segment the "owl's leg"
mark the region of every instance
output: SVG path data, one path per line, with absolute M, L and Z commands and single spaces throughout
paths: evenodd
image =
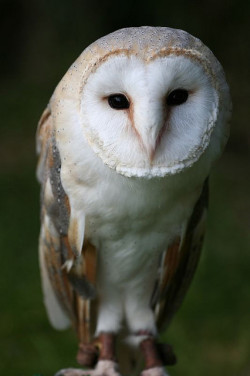
M 78 362 L 83 365 L 87 364 L 82 362 L 81 363 L 82 359 L 86 359 L 86 350 L 93 351 L 90 347 L 95 348 L 98 353 L 97 357 L 98 361 L 95 368 L 90 370 L 84 371 L 78 376 L 88 375 L 93 376 L 120 376 L 118 369 L 118 365 L 116 361 L 115 350 L 115 334 L 105 332 L 101 332 L 98 336 L 94 341 L 92 345 L 88 348 L 88 345 L 86 345 L 84 350 L 82 353 L 78 353 Z
M 92 344 L 84 344 L 80 345 L 79 351 L 77 357 L 78 363 L 84 366 L 93 366 L 96 364 L 96 368 L 80 372 L 79 376 L 85 375 L 96 376 L 120 376 L 118 370 L 118 365 L 116 361 L 115 350 L 115 335 L 112 333 L 101 332 L 95 339 Z M 95 364 L 90 362 L 95 358 Z M 75 376 L 73 372 L 73 374 L 68 376 Z
M 132 294 L 131 293 L 126 296 L 126 317 L 129 328 L 132 334 L 129 338 L 129 342 L 133 345 L 139 347 L 143 356 L 145 365 L 145 369 L 142 371 L 141 376 L 167 376 L 165 369 L 165 365 L 171 365 L 176 363 L 176 359 L 171 347 L 169 345 L 159 344 L 157 341 L 157 329 L 155 323 L 154 313 L 149 306 L 148 293 L 142 294 L 140 299 Z
M 155 337 L 149 335 L 149 336 L 141 341 L 140 346 L 145 362 L 145 368 L 141 374 L 141 376 L 167 376 L 166 369 L 165 371 L 165 366 L 170 365 L 174 365 L 176 362 L 176 358 L 170 345 L 157 343 L 157 341 Z
M 113 286 L 107 285 L 107 281 L 102 287 L 99 306 L 98 309 L 98 314 L 96 336 L 92 344 L 81 344 L 79 348 L 77 359 L 79 364 L 89 367 L 96 365 L 95 369 L 86 371 L 82 371 L 82 375 L 101 376 L 119 376 L 115 353 L 115 337 L 121 326 L 121 321 L 123 316 L 121 296 L 119 292 Z
M 89 358 L 88 357 L 90 354 L 92 357 L 92 351 L 98 351 L 98 361 L 95 368 L 86 370 L 78 369 L 65 369 L 58 372 L 55 376 L 120 376 L 118 370 L 118 366 L 115 359 L 115 335 L 111 333 L 100 333 L 98 337 L 94 341 L 91 345 L 86 345 L 79 351 L 78 356 L 78 362 L 83 365 L 87 365 L 82 362 Z

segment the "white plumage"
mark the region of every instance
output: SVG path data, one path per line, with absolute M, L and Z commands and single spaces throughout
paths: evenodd
M 42 184 L 42 227 L 40 239 L 40 258 L 46 306 L 52 323 L 57 328 L 67 327 L 71 320 L 77 328 L 81 342 L 90 342 L 90 332 L 102 339 L 93 348 L 101 347 L 99 364 L 93 374 L 111 374 L 115 368 L 108 373 L 100 370 L 100 365 L 114 360 L 113 346 L 106 344 L 105 338 L 113 338 L 125 324 L 129 333 L 130 343 L 140 345 L 146 359 L 146 375 L 164 374 L 163 362 L 156 353 L 155 339 L 158 333 L 157 320 L 168 321 L 180 304 L 197 264 L 199 252 L 193 250 L 200 238 L 203 206 L 199 197 L 205 195 L 203 186 L 213 163 L 221 154 L 228 136 L 228 121 L 230 110 L 229 92 L 221 67 L 209 49 L 197 39 L 182 31 L 165 28 L 141 27 L 120 30 L 101 39 L 88 47 L 71 67 L 59 84 L 41 121 L 38 132 L 39 157 L 38 176 Z M 149 358 L 142 343 L 150 343 Z M 90 313 L 94 304 L 97 314 Z M 87 321 L 91 318 L 91 329 Z

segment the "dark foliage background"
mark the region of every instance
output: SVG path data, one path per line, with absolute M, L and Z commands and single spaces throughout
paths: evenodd
M 39 230 L 39 188 L 35 178 L 35 167 L 36 161 L 34 140 L 37 121 L 54 88 L 70 65 L 86 46 L 99 37 L 118 28 L 130 26 L 153 25 L 168 26 L 183 29 L 200 38 L 211 48 L 224 66 L 231 89 L 234 106 L 231 137 L 226 152 L 211 175 L 211 201 L 207 235 L 203 254 L 199 268 L 185 303 L 173 322 L 169 331 L 163 335 L 177 348 L 180 363 L 170 371 L 172 376 L 212 376 L 250 376 L 250 323 L 249 319 L 250 301 L 249 285 L 250 281 L 250 204 L 249 200 L 250 184 L 250 151 L 249 100 L 250 96 L 249 71 L 250 61 L 249 34 L 250 2 L 237 0 L 165 1 L 128 0 L 124 1 L 48 0 L 1 0 L 1 87 L 0 185 L 1 189 L 0 234 L 1 258 L 0 287 L 1 304 L 0 313 L 0 374 L 9 376 L 24 375 L 40 375 L 49 376 L 62 367 L 74 365 L 76 345 L 74 334 L 70 331 L 62 333 L 54 331 L 48 323 L 42 301 L 38 268 L 37 241 Z

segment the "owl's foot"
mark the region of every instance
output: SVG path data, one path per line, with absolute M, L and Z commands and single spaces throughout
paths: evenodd
M 114 361 L 106 360 L 100 360 L 97 364 L 95 368 L 95 369 L 88 370 L 74 369 L 70 368 L 61 370 L 57 372 L 55 376 L 121 376 L 119 372 L 118 371 L 118 365 Z
M 116 362 L 109 360 L 99 360 L 95 369 L 90 374 L 90 376 L 121 376 L 119 372 L 118 371 L 118 365 Z M 84 375 L 88 376 L 88 373 L 84 373 Z
M 102 332 L 92 343 L 88 343 L 86 344 L 80 343 L 78 352 L 77 356 L 77 360 L 79 364 L 88 368 L 96 368 L 85 371 L 86 370 L 68 370 L 68 373 L 64 375 L 67 376 L 120 376 L 118 370 L 118 366 L 116 362 L 115 351 L 115 337 L 113 333 L 106 333 Z M 76 372 L 71 374 L 70 372 Z
M 166 372 L 164 367 L 157 366 L 159 367 L 155 367 L 148 369 L 144 370 L 141 374 L 140 376 L 168 376 L 168 374 Z
M 115 338 L 114 334 L 110 333 L 106 333 L 102 332 L 92 343 L 86 343 L 88 344 L 80 343 L 79 348 L 77 355 L 77 362 L 83 366 L 92 368 L 96 365 L 98 360 L 100 361 L 102 360 L 115 362 L 116 358 L 115 357 Z

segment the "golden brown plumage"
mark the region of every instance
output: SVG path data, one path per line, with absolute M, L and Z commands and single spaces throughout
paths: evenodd
M 87 48 L 70 68 L 57 87 L 38 125 L 37 142 L 39 157 L 37 173 L 41 186 L 41 212 L 40 263 L 45 303 L 51 323 L 60 330 L 72 324 L 78 335 L 80 346 L 78 362 L 89 365 L 97 361 L 97 369 L 88 372 L 94 376 L 109 375 L 119 376 L 115 363 L 114 341 L 124 323 L 131 343 L 138 346 L 144 356 L 146 368 L 140 376 L 166 376 L 163 365 L 173 362 L 174 358 L 166 348 L 165 356 L 157 343 L 158 331 L 167 326 L 182 302 L 195 272 L 201 251 L 208 197 L 208 176 L 213 162 L 220 156 L 228 136 L 228 120 L 230 112 L 230 97 L 222 68 L 210 50 L 199 40 L 180 30 L 161 28 L 142 27 L 121 30 L 104 37 Z M 86 373 L 80 371 L 69 371 L 70 376 Z

